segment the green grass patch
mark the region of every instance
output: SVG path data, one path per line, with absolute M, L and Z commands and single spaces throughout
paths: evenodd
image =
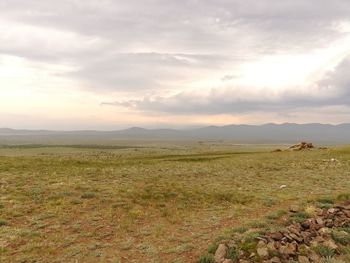
M 215 263 L 214 256 L 211 254 L 204 254 L 206 255 L 202 255 L 199 260 L 198 263 Z

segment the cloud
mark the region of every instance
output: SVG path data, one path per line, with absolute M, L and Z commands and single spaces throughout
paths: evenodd
M 207 74 L 212 74 L 216 71 L 224 70 L 224 65 L 230 61 L 230 58 L 218 55 L 175 54 L 157 53 L 139 53 L 117 54 L 112 53 L 108 55 L 91 61 L 85 66 L 72 73 L 72 77 L 78 78 L 93 89 L 121 91 L 135 92 L 144 91 L 170 90 L 193 80 L 202 78 Z
M 294 87 L 276 91 L 272 89 L 266 88 L 233 87 L 228 86 L 217 88 L 213 88 L 208 91 L 204 92 L 200 90 L 196 90 L 181 92 L 171 96 L 160 97 L 162 96 L 145 97 L 140 100 L 131 100 L 102 103 L 105 105 L 112 105 L 130 108 L 141 111 L 147 111 L 186 114 L 240 114 L 250 112 L 272 112 L 289 113 L 301 108 L 313 108 L 335 106 L 350 106 L 350 78 L 348 73 L 350 69 L 350 56 L 342 61 L 335 69 L 325 75 L 322 80 L 316 82 L 312 85 L 307 87 Z
M 342 35 L 335 25 L 348 20 L 350 5 L 347 0 L 306 0 L 260 0 L 257 4 L 256 0 L 209 0 L 197 1 L 193 0 L 181 1 L 164 0 L 128 1 L 94 0 L 80 1 L 64 0 L 60 1 L 46 0 L 4 0 L 0 2 L 1 34 L 0 52 L 32 59 L 49 61 L 57 59 L 64 63 L 70 63 L 80 69 L 68 76 L 83 80 L 84 85 L 89 89 L 113 89 L 117 91 L 134 91 L 142 90 L 146 92 L 174 85 L 173 79 L 181 79 L 188 80 L 189 75 L 186 71 L 201 71 L 202 67 L 207 67 L 202 61 L 213 67 L 223 67 L 222 61 L 225 56 L 231 61 L 224 64 L 232 70 L 243 61 L 254 59 L 262 55 L 284 52 L 303 52 L 327 46 L 330 40 L 336 39 Z M 190 56 L 200 63 L 190 63 Z M 183 54 L 183 60 L 178 58 L 178 54 Z M 198 75 L 194 74 L 193 81 Z
M 2 91 L 14 87 L 29 93 L 37 89 L 57 99 L 53 94 L 62 94 L 73 97 L 79 104 L 84 96 L 96 98 L 89 107 L 95 109 L 99 101 L 104 105 L 114 105 L 119 107 L 104 107 L 120 119 L 124 112 L 136 112 L 141 116 L 149 114 L 160 114 L 197 115 L 274 113 L 284 116 L 300 116 L 293 114 L 308 109 L 349 107 L 349 57 L 319 80 L 319 75 L 335 62 L 330 57 L 349 51 L 350 29 L 349 17 L 350 5 L 349 0 L 200 0 L 175 1 L 171 0 L 60 0 L 1 0 L 0 5 L 0 57 L 19 58 L 24 61 L 20 66 L 4 61 L 7 70 L 0 69 Z M 312 54 L 326 52 L 333 48 L 334 53 L 323 57 Z M 344 47 L 337 49 L 340 42 Z M 298 63 L 306 62 L 299 67 Z
M 326 75 L 322 80 L 318 82 L 318 86 L 319 85 L 330 91 L 330 93 L 334 92 L 338 95 L 336 101 L 333 101 L 336 103 L 350 105 L 350 74 L 349 76 L 350 68 L 350 56 L 346 57 L 337 67 Z

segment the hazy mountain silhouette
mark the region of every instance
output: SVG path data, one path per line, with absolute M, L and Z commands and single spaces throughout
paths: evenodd
M 286 124 L 243 125 L 211 126 L 200 128 L 186 130 L 166 129 L 147 129 L 136 127 L 123 130 L 113 131 L 96 131 L 92 130 L 84 131 L 59 131 L 37 130 L 18 130 L 6 128 L 0 129 L 0 145 L 2 138 L 17 137 L 29 138 L 32 137 L 59 138 L 63 139 L 82 137 L 86 139 L 90 138 L 99 139 L 162 139 L 205 140 L 227 140 L 245 143 L 287 143 L 300 141 L 304 140 L 314 142 L 345 144 L 350 142 L 350 124 L 344 124 L 336 125 L 313 123 L 305 124 L 284 123 Z

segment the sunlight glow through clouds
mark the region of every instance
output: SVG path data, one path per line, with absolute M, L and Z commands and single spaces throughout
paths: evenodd
M 147 4 L 137 1 L 69 1 L 4 0 L 0 6 L 0 126 L 45 128 L 48 124 L 55 129 L 80 128 L 111 129 L 131 126 L 160 127 L 242 123 L 283 122 L 349 122 L 350 92 L 348 73 L 350 54 L 350 39 L 349 2 L 344 0 L 333 2 L 311 0 L 307 2 L 291 0 L 271 2 L 262 0 L 257 4 L 253 1 L 171 1 L 165 5 L 155 0 Z
M 267 56 L 255 62 L 242 65 L 242 78 L 237 82 L 242 85 L 251 85 L 255 87 L 267 87 L 278 90 L 292 87 L 312 85 L 312 83 L 320 79 L 325 73 L 333 68 L 343 60 L 350 52 L 350 38 L 346 38 L 346 39 L 337 44 L 333 44 L 330 48 L 315 51 L 311 53 L 301 54 L 288 54 Z

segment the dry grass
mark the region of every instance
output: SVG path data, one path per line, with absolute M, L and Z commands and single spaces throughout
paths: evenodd
M 329 150 L 318 150 L 303 152 L 293 152 L 271 153 L 268 148 L 205 144 L 199 145 L 157 145 L 136 147 L 104 147 L 100 146 L 86 147 L 73 146 L 65 147 L 9 147 L 0 149 L 0 262 L 116 262 L 194 262 L 213 239 L 227 227 L 239 226 L 243 222 L 258 216 L 269 215 L 271 219 L 282 216 L 283 212 L 273 212 L 287 207 L 291 204 L 346 194 L 350 188 L 350 148 L 346 147 Z M 335 157 L 339 162 L 330 161 Z M 283 190 L 280 185 L 287 185 Z

